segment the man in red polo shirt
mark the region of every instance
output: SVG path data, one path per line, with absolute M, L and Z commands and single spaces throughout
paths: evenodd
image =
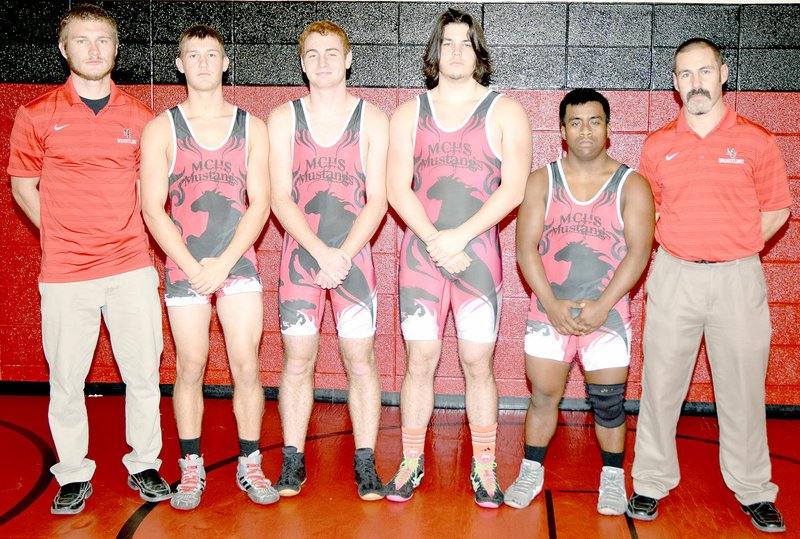
M 684 105 L 677 119 L 650 135 L 643 146 L 640 172 L 650 181 L 656 204 L 657 223 L 655 236 L 660 245 L 647 285 L 642 392 L 632 473 L 635 491 L 628 504 L 627 515 L 642 520 L 656 519 L 658 501 L 677 486 L 680 478 L 675 437 L 681 406 L 689 387 L 700 343 L 703 336 L 712 372 L 720 435 L 720 462 L 723 478 L 757 529 L 767 532 L 785 532 L 783 518 L 774 504 L 779 487 L 772 483 L 765 419 L 765 380 L 770 348 L 771 329 L 764 276 L 758 254 L 788 218 L 791 199 L 784 165 L 774 137 L 762 127 L 736 114 L 722 99 L 722 88 L 729 75 L 718 46 L 698 37 L 679 45 L 674 58 L 673 81 Z
M 96 346 L 101 314 L 109 331 L 117 364 L 126 387 L 126 440 L 133 450 L 121 459 L 129 472 L 128 484 L 146 501 L 160 501 L 171 497 L 169 485 L 158 475 L 161 448 L 159 368 L 162 340 L 160 299 L 157 292 L 158 280 L 152 262 L 137 199 L 139 141 L 143 127 L 153 116 L 151 109 L 115 86 L 110 77 L 118 49 L 117 23 L 100 7 L 85 4 L 75 6 L 62 17 L 59 27 L 59 48 L 72 73 L 64 85 L 19 108 L 11 136 L 9 170 L 14 199 L 40 232 L 42 256 L 39 286 L 41 297 L 43 349 L 50 369 L 50 394 L 49 421 L 59 460 L 51 469 L 61 487 L 51 506 L 52 514 L 76 514 L 83 510 L 85 501 L 92 493 L 91 480 L 96 464 L 87 457 L 89 432 L 83 389 Z

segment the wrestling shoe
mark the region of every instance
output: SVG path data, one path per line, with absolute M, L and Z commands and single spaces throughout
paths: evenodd
M 179 459 L 179 465 L 181 469 L 181 481 L 171 499 L 170 504 L 173 508 L 183 510 L 191 510 L 195 508 L 199 505 L 206 481 L 206 474 L 203 464 L 203 458 L 196 455 L 186 455 L 183 459 Z
M 156 470 L 151 468 L 128 476 L 128 485 L 131 489 L 138 490 L 141 499 L 148 502 L 158 502 L 172 498 L 172 493 L 168 483 L 162 478 Z
M 541 491 L 543 487 L 544 475 L 544 468 L 539 462 L 523 459 L 521 465 L 519 475 L 512 485 L 506 491 L 504 497 L 504 503 L 514 508 L 521 509 L 527 507 L 532 501 Z
M 659 500 L 639 494 L 634 491 L 634 492 L 628 503 L 626 510 L 626 514 L 630 517 L 638 520 L 651 521 L 656 519 L 658 515 L 657 507 L 659 503 Z
M 248 497 L 255 503 L 264 505 L 274 503 L 278 501 L 280 496 L 269 480 L 266 479 L 261 466 L 262 458 L 261 452 L 257 450 L 245 457 L 241 455 L 238 459 L 237 472 L 237 483 L 240 488 L 247 493 Z
M 625 474 L 623 469 L 609 466 L 604 466 L 601 473 L 597 509 L 600 514 L 607 515 L 624 515 L 627 505 L 627 496 L 625 486 Z
M 51 513 L 59 515 L 71 515 L 80 513 L 85 508 L 85 500 L 91 496 L 92 492 L 92 486 L 87 480 L 83 482 L 72 482 L 61 486 L 53 501 L 51 508 Z
M 402 462 L 395 476 L 386 486 L 385 490 L 386 498 L 391 501 L 398 502 L 405 502 L 411 499 L 415 488 L 419 486 L 424 476 L 424 453 L 409 452 L 409 457 L 404 457 Z
M 297 448 L 293 446 L 287 446 L 282 449 L 283 461 L 281 473 L 275 487 L 280 496 L 285 497 L 290 497 L 299 494 L 301 487 L 306 481 L 307 477 L 305 467 L 304 454 L 297 451 Z
M 384 498 L 384 487 L 378 475 L 375 467 L 374 454 L 372 449 L 363 448 L 356 450 L 354 458 L 354 467 L 355 481 L 358 486 L 358 494 L 361 499 L 367 501 L 374 501 Z
M 497 508 L 504 503 L 504 496 L 499 486 L 496 474 L 496 462 L 493 455 L 488 454 L 477 457 L 473 457 L 472 461 L 471 480 L 473 489 L 475 493 L 475 502 L 480 506 L 486 508 Z

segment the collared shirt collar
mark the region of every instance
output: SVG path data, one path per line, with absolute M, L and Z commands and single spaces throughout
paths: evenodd
M 67 80 L 64 86 L 67 99 L 70 105 L 74 105 L 84 103 L 74 86 L 72 75 Z M 108 106 L 115 106 L 123 104 L 126 102 L 124 94 L 119 90 L 112 79 L 110 82 L 110 87 L 111 91 Z
M 725 114 L 720 121 L 709 133 L 709 135 L 715 132 L 715 131 L 730 128 L 736 124 L 736 112 L 726 102 L 726 110 Z M 685 107 L 681 107 L 677 120 L 677 123 L 675 128 L 677 132 L 693 132 L 689 126 L 685 116 Z

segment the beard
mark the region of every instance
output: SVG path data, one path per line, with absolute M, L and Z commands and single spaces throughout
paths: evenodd
M 103 79 L 109 75 L 113 70 L 115 66 L 115 60 L 113 57 L 107 69 L 103 70 L 98 66 L 97 71 L 89 72 L 83 70 L 72 61 L 71 57 L 67 55 L 66 58 L 67 63 L 71 72 L 86 80 L 93 81 L 98 81 Z

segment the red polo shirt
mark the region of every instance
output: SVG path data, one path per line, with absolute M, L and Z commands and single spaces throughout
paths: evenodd
M 677 119 L 651 134 L 644 143 L 641 161 L 641 173 L 650 181 L 659 217 L 654 238 L 671 254 L 684 260 L 728 261 L 753 255 L 761 251 L 764 245 L 761 229 L 761 212 L 788 208 L 792 202 L 783 160 L 773 135 L 757 124 L 740 116 L 729 107 L 722 121 L 702 139 L 688 127 L 682 109 Z
M 110 276 L 152 265 L 138 200 L 139 146 L 142 130 L 154 114 L 147 106 L 112 83 L 109 104 L 97 115 L 80 99 L 70 78 L 64 85 L 19 108 L 10 139 L 9 175 L 24 178 L 40 178 L 41 218 L 40 238 L 42 249 L 40 282 L 52 283 L 82 281 Z

